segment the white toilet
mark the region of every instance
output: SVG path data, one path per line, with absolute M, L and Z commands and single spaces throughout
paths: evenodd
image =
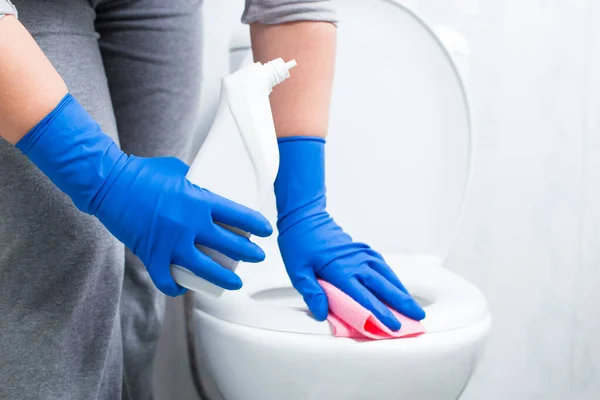
M 382 253 L 389 264 L 428 314 L 423 322 L 428 333 L 415 338 L 374 341 L 362 341 L 333 337 L 328 323 L 313 320 L 301 298 L 291 286 L 276 247 L 275 237 L 256 241 L 264 247 L 268 258 L 261 264 L 240 264 L 238 271 L 245 285 L 240 291 L 228 292 L 217 299 L 193 292 L 192 324 L 194 364 L 208 400 L 361 400 L 370 399 L 453 400 L 459 398 L 480 360 L 492 322 L 484 297 L 476 287 L 443 267 L 456 231 L 470 177 L 472 143 L 469 110 L 464 88 L 465 58 L 455 64 L 448 46 L 457 45 L 461 56 L 466 55 L 465 43 L 447 43 L 410 11 L 393 1 L 340 0 L 338 55 L 327 156 L 329 211 L 345 230 Z M 232 62 L 241 64 L 250 62 L 246 48 L 236 39 Z M 274 199 L 263 212 L 275 222 Z

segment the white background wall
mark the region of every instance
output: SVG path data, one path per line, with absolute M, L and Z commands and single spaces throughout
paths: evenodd
M 468 202 L 456 243 L 446 266 L 480 286 L 485 294 L 494 317 L 494 329 L 486 355 L 464 396 L 463 400 L 540 399 L 598 399 L 600 393 L 600 1 L 590 0 L 401 0 L 429 22 L 449 25 L 464 34 L 471 47 L 469 88 L 477 137 L 474 177 Z M 175 350 L 162 347 L 160 357 L 168 367 L 159 373 L 158 398 L 173 398 L 172 382 L 186 390 L 184 362 Z M 169 340 L 182 352 L 181 335 L 173 334 Z M 180 393 L 177 398 L 191 398 Z
M 474 181 L 457 241 L 446 266 L 477 284 L 486 295 L 495 320 L 493 334 L 484 361 L 462 399 L 600 399 L 600 177 L 600 2 L 564 0 L 505 0 L 467 1 L 429 0 L 416 2 L 415 7 L 425 18 L 446 23 L 461 31 L 467 37 L 471 47 L 470 92 L 477 138 Z

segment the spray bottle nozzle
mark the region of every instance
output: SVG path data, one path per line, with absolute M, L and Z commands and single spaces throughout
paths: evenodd
M 263 65 L 267 72 L 270 86 L 272 88 L 286 79 L 290 77 L 289 70 L 297 65 L 296 61 L 293 59 L 285 63 L 282 58 L 278 58 Z
M 288 70 L 298 65 L 295 59 L 293 59 L 284 64 Z

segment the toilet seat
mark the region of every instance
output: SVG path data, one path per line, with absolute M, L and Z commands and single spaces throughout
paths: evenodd
M 237 291 L 226 292 L 221 298 L 215 298 L 199 293 L 194 294 L 195 310 L 232 323 L 265 330 L 312 335 L 332 335 L 331 326 L 326 322 L 317 321 L 310 316 L 302 298 L 291 285 L 277 251 L 269 251 L 270 258 L 260 265 L 244 264 L 239 265 L 238 272 L 244 283 L 243 288 Z M 439 259 L 432 257 L 410 257 L 388 254 L 383 256 L 398 275 L 411 293 L 423 305 L 427 315 L 423 322 L 428 334 L 445 332 L 467 327 L 482 321 L 488 316 L 486 301 L 478 289 L 470 283 L 457 275 L 441 267 Z

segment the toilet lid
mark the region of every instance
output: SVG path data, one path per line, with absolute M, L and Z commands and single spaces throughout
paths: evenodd
M 328 209 L 340 225 L 357 240 L 367 243 L 380 252 L 433 255 L 444 260 L 450 250 L 457 228 L 471 174 L 472 154 L 472 136 L 468 101 L 461 76 L 452 56 L 433 30 L 411 11 L 393 0 L 340 0 L 336 5 L 339 16 L 336 69 L 333 87 L 326 162 Z M 436 30 L 467 72 L 468 44 L 454 32 L 445 27 Z M 237 68 L 251 63 L 253 58 L 249 48 L 240 56 L 244 41 L 249 45 L 249 36 L 237 35 L 231 48 L 232 62 Z M 272 195 L 260 211 L 274 224 L 276 220 L 275 199 Z
M 327 170 L 328 208 L 339 224 L 355 238 L 382 252 L 435 255 L 443 260 L 451 249 L 471 172 L 471 128 L 468 102 L 460 75 L 450 54 L 432 30 L 412 12 L 393 1 L 342 0 L 337 3 L 339 14 L 337 59 L 333 90 L 326 165 Z
M 237 271 L 245 284 L 239 291 L 227 291 L 218 299 L 202 293 L 193 293 L 196 310 L 233 323 L 268 330 L 305 334 L 324 335 L 332 335 L 331 326 L 326 322 L 320 322 L 312 318 L 302 298 L 292 286 L 285 272 L 282 261 L 277 251 L 267 251 L 268 259 L 260 265 L 241 263 Z M 384 254 L 384 258 L 398 275 L 416 300 L 422 305 L 427 315 L 423 322 L 428 334 L 437 333 L 468 327 L 485 319 L 488 314 L 486 302 L 480 291 L 472 284 L 455 274 L 441 267 L 438 259 L 415 256 L 410 257 L 390 254 Z

